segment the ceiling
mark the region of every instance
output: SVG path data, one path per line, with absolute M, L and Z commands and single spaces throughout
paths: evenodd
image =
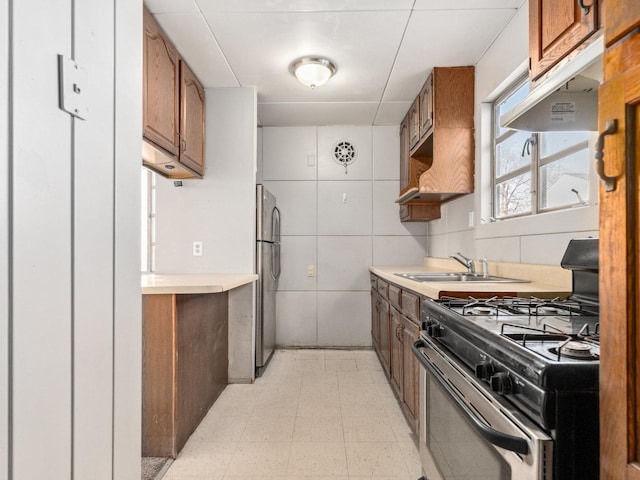
M 317 125 L 399 125 L 433 66 L 475 65 L 487 49 L 526 0 L 144 0 L 147 6 L 205 87 L 256 87 L 258 100 L 258 123 L 264 126 Z M 306 55 L 320 55 L 331 59 L 339 67 L 336 75 L 325 85 L 313 90 L 300 84 L 287 70 L 293 59 Z

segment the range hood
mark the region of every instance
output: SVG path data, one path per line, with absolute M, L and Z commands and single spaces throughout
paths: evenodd
M 564 63 L 538 85 L 518 104 L 501 116 L 500 125 L 507 128 L 533 132 L 558 131 L 598 131 L 598 125 L 598 88 L 602 74 L 601 62 L 604 45 L 602 35 L 587 46 L 577 55 Z

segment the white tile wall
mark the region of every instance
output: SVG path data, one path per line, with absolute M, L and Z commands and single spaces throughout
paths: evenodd
M 393 202 L 399 191 L 399 150 L 398 127 L 339 127 L 263 127 L 262 132 L 262 176 L 264 185 L 275 194 L 282 216 L 282 271 L 277 299 L 277 343 L 281 346 L 370 346 L 370 302 L 368 268 L 371 264 L 421 264 L 427 252 L 427 227 L 425 223 L 403 224 L 399 221 L 397 205 Z M 348 168 L 348 175 L 329 158 L 330 149 L 339 138 L 352 141 L 358 146 L 358 160 Z M 317 166 L 306 167 L 309 154 L 317 160 Z M 315 266 L 315 277 L 307 277 L 308 265 Z
M 316 180 L 317 162 L 317 152 L 316 127 L 263 127 L 263 180 Z
M 347 127 L 334 126 L 330 127 L 318 127 L 318 180 L 368 180 L 372 178 L 372 127 L 365 127 L 351 126 Z M 356 159 L 347 167 L 346 174 L 344 167 L 336 162 L 333 157 L 333 151 L 337 143 L 342 141 L 346 141 L 356 148 Z
M 369 291 L 363 292 L 330 292 L 318 291 L 318 346 L 371 346 L 371 338 L 370 295 Z
M 318 235 L 372 235 L 372 186 L 370 181 L 324 181 L 318 183 Z
M 372 236 L 319 236 L 318 241 L 318 290 L 336 291 L 349 290 L 368 290 L 370 284 L 368 268 L 371 264 L 372 254 Z
M 316 235 L 317 229 L 317 181 L 265 181 L 264 184 L 267 189 L 276 196 L 277 201 L 277 205 L 281 212 L 281 235 Z
M 317 346 L 317 311 L 316 292 L 304 292 L 278 291 L 276 299 L 276 315 L 277 319 L 276 328 L 276 344 L 280 346 Z
M 415 264 L 415 258 L 419 256 L 422 257 L 426 256 L 428 238 L 425 234 L 424 236 L 375 236 L 373 239 L 373 265 L 408 265 Z
M 574 238 L 585 237 L 591 236 L 598 239 L 599 231 L 586 231 L 584 232 L 574 232 L 561 234 L 549 235 L 522 236 L 521 240 L 521 263 L 548 263 L 550 260 L 554 265 L 559 265 L 570 240 Z
M 520 263 L 520 237 L 501 237 L 503 238 L 480 239 L 476 240 L 478 257 L 484 257 L 492 261 Z
M 399 165 L 395 160 L 398 156 L 400 147 L 399 140 L 399 126 L 373 126 L 373 176 L 374 180 L 399 180 Z
M 316 270 L 317 254 L 317 236 L 284 236 L 281 240 L 281 274 L 278 285 L 278 290 L 289 290 L 293 291 L 302 290 L 316 290 L 316 276 L 307 277 L 307 269 L 311 264 Z
M 399 191 L 399 180 L 393 180 L 389 181 L 373 181 L 373 235 L 427 235 L 428 224 L 425 222 L 401 222 L 399 218 L 399 205 L 394 201 L 397 199 Z

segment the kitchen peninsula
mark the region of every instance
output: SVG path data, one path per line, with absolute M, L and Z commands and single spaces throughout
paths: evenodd
M 254 380 L 254 352 L 252 312 L 253 283 L 258 277 L 253 274 L 226 274 L 198 275 L 176 274 L 172 275 L 146 275 L 142 276 L 143 312 L 143 380 L 142 384 L 143 456 L 176 457 L 188 438 L 228 383 L 248 383 Z

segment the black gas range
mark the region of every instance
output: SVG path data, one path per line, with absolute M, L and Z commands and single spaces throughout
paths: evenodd
M 524 415 L 552 439 L 548 460 L 553 458 L 553 479 L 598 479 L 599 425 L 598 411 L 599 331 L 597 278 L 598 274 L 598 239 L 576 239 L 571 241 L 560 265 L 573 271 L 573 293 L 566 299 L 516 298 L 509 297 L 484 299 L 468 298 L 446 298 L 425 300 L 422 305 L 422 337 L 429 345 L 468 373 L 470 378 L 514 412 Z M 541 468 L 538 478 L 550 478 Z

